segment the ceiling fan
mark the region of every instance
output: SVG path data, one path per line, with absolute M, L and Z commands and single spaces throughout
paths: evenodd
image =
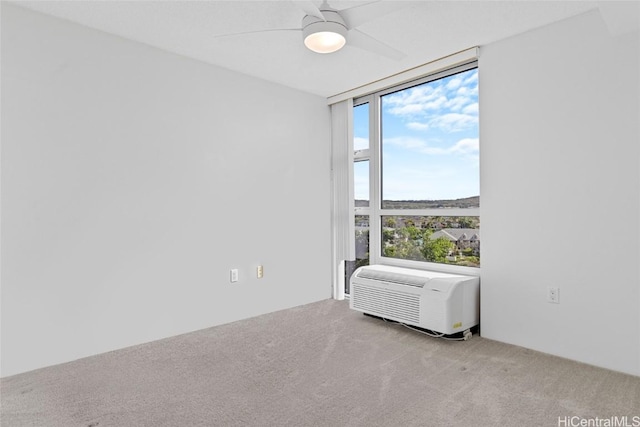
M 376 39 L 357 29 L 360 25 L 395 11 L 403 7 L 402 2 L 383 2 L 379 0 L 339 10 L 333 8 L 324 0 L 320 6 L 316 6 L 311 0 L 288 0 L 299 7 L 305 14 L 302 20 L 300 28 L 267 29 L 219 35 L 215 37 L 223 37 L 238 36 L 255 33 L 281 31 L 302 32 L 303 41 L 306 47 L 315 52 L 324 54 L 338 51 L 346 45 L 352 46 L 376 53 L 397 60 L 402 59 L 406 54 Z

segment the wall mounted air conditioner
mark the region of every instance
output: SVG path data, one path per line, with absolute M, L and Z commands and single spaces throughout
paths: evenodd
M 479 324 L 479 277 L 442 273 L 379 265 L 372 265 L 358 268 L 353 274 L 350 281 L 350 308 L 368 314 L 448 335 L 463 332 Z

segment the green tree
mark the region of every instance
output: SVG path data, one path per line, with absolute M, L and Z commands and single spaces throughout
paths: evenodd
M 396 247 L 392 245 L 388 245 L 390 246 L 385 246 L 383 250 L 384 256 L 389 257 L 395 258 L 396 256 Z
M 406 233 L 408 239 L 414 241 L 418 240 L 422 238 L 422 231 L 416 227 L 412 225 L 413 226 L 408 226 L 403 229 Z
M 462 250 L 462 254 L 465 256 L 469 257 L 472 256 L 474 251 L 473 248 L 469 247 Z
M 392 229 L 383 229 L 383 252 L 384 256 L 402 259 L 422 260 L 419 244 L 419 239 L 421 239 L 421 231 L 415 227 L 402 227 L 404 228 L 394 230 Z
M 421 250 L 422 254 L 427 261 L 443 263 L 446 262 L 446 256 L 455 249 L 455 245 L 444 237 L 440 237 L 436 239 L 431 239 L 432 232 L 429 230 L 424 233 L 424 238 Z
M 420 230 L 414 226 L 401 228 L 397 241 L 396 239 L 396 257 L 403 259 L 418 260 L 422 259 L 418 244 L 418 240 L 422 237 Z
M 395 230 L 391 229 L 384 229 L 382 233 L 382 238 L 383 244 L 392 244 L 394 243 L 396 239 L 396 235 Z
M 467 217 L 462 217 L 458 219 L 458 223 L 461 228 L 473 228 L 474 226 L 473 221 L 471 218 Z

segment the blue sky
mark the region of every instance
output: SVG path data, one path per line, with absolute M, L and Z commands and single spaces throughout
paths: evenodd
M 381 98 L 382 108 L 382 124 L 383 200 L 427 200 L 454 199 L 479 195 L 478 107 L 478 89 L 477 68 L 462 73 L 386 95 Z M 368 140 L 368 105 L 354 108 L 354 149 L 365 148 Z M 354 174 L 356 199 L 367 198 L 366 188 L 368 184 L 366 164 L 356 164 Z

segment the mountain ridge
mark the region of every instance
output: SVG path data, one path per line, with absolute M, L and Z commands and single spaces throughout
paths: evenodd
M 384 209 L 420 209 L 443 208 L 475 208 L 479 207 L 479 196 L 472 196 L 470 197 L 455 199 L 431 200 L 383 200 L 382 204 Z M 365 207 L 369 206 L 369 201 L 365 200 L 355 200 L 355 207 Z

